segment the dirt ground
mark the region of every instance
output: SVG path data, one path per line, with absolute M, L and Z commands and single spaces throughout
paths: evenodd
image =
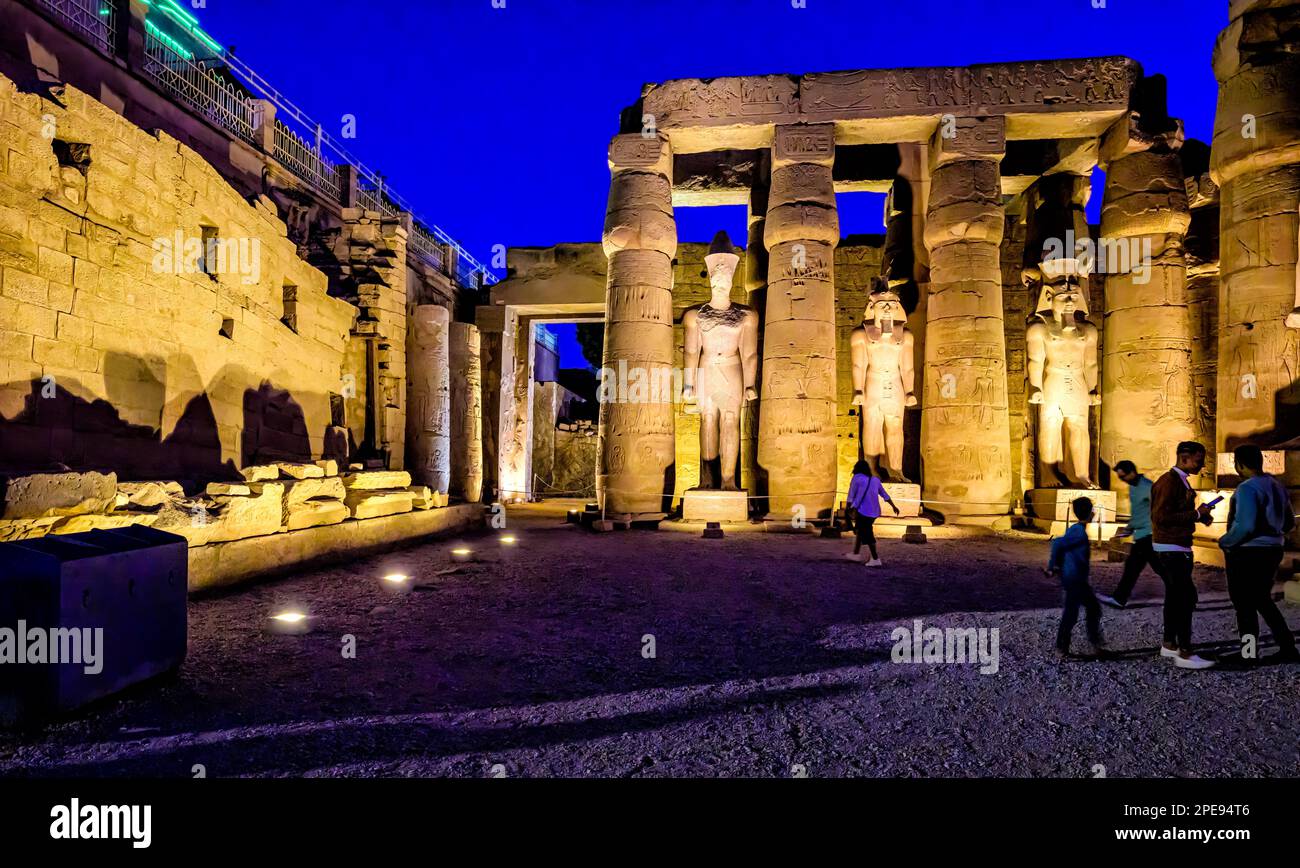
M 731 533 L 724 540 L 702 540 L 694 533 L 639 530 L 596 535 L 563 523 L 564 501 L 511 509 L 507 530 L 439 542 L 191 602 L 188 659 L 178 675 L 133 690 L 37 732 L 0 734 L 0 776 L 195 776 L 324 776 L 512 776 L 1219 776 L 1299 774 L 1296 703 L 1300 666 L 1273 666 L 1251 671 L 1184 672 L 1157 658 L 1162 588 L 1147 571 L 1128 611 L 1106 611 L 1105 631 L 1120 660 L 1059 662 L 1050 654 L 1062 591 L 1041 572 L 1047 542 L 1022 534 L 985 534 L 918 545 L 882 540 L 883 570 L 844 561 L 851 542 L 791 534 Z M 895 663 L 891 631 L 916 619 L 928 627 L 998 628 L 999 671 L 981 675 L 979 664 Z M 1198 645 L 1214 651 L 1236 647 L 1235 625 L 1220 570 L 1196 568 L 1202 601 L 1194 622 Z M 269 614 L 292 604 L 309 612 L 312 631 L 299 637 L 267 631 Z M 389 594 L 378 579 L 400 569 L 421 586 L 403 597 Z M 1093 586 L 1112 589 L 1120 570 L 1097 552 L 1093 564 Z M 458 543 L 473 547 L 477 561 L 457 566 L 449 551 Z M 347 637 L 355 637 L 355 657 L 344 656 Z M 1300 616 L 1292 605 L 1284 609 L 1294 628 Z

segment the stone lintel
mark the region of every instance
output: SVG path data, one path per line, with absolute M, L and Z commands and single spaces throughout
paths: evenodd
M 771 126 L 803 122 L 833 122 L 847 126 L 855 120 L 902 121 L 928 118 L 931 125 L 944 115 L 967 117 L 1055 115 L 1073 116 L 1060 133 L 1081 135 L 1101 118 L 1113 119 L 1129 109 L 1133 90 L 1142 73 L 1136 61 L 1120 57 L 1091 58 L 953 67 L 860 70 L 810 74 L 800 77 L 776 75 L 674 80 L 646 86 L 642 97 L 643 114 L 653 117 L 657 129 L 669 133 L 678 153 L 733 147 L 760 147 Z M 1008 134 L 1019 137 L 1021 121 L 1008 126 Z M 925 135 L 911 129 L 906 140 L 921 140 Z M 1027 124 L 1028 138 L 1042 132 Z M 701 134 L 707 128 L 717 128 L 716 136 Z M 884 136 L 899 136 L 899 130 L 884 132 Z
M 972 159 L 996 160 L 1000 164 L 1006 152 L 1005 121 L 1001 116 L 982 118 L 951 118 L 939 125 L 931 142 L 930 152 L 932 166 L 939 166 L 949 162 Z

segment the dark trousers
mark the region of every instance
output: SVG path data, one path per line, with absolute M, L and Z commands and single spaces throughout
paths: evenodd
M 856 537 L 854 551 L 855 555 L 860 551 L 863 544 L 867 545 L 873 559 L 877 558 L 876 541 L 873 528 L 875 517 L 864 516 L 855 513 L 854 522 Z
M 1122 576 L 1113 594 L 1114 599 L 1125 604 L 1130 598 L 1136 583 L 1143 569 L 1149 565 L 1159 575 L 1162 569 L 1153 549 L 1153 538 L 1149 535 L 1133 541 L 1131 549 L 1124 563 Z
M 1192 625 L 1193 615 L 1198 599 L 1198 594 L 1192 578 L 1193 559 L 1191 553 L 1177 552 L 1157 552 L 1157 556 L 1161 569 L 1158 571 L 1165 585 L 1163 641 L 1182 650 L 1190 650 L 1192 646 Z
M 1259 624 L 1258 615 L 1262 615 L 1280 649 L 1284 652 L 1295 652 L 1296 643 L 1285 618 L 1272 598 L 1272 591 L 1277 570 L 1283 558 L 1283 548 L 1275 546 L 1251 547 L 1241 546 L 1226 551 L 1227 582 L 1230 599 L 1236 611 L 1239 634 L 1243 637 L 1249 635 L 1259 639 Z
M 1100 623 L 1101 619 L 1101 609 L 1092 588 L 1086 580 L 1065 584 L 1065 602 L 1056 642 L 1056 647 L 1063 652 L 1069 652 L 1072 631 L 1078 619 L 1078 611 L 1081 605 L 1085 610 L 1087 636 L 1094 646 L 1100 646 L 1102 642 Z

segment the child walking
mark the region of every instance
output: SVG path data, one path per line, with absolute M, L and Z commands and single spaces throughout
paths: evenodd
M 1086 528 L 1093 517 L 1093 503 L 1088 497 L 1078 497 L 1072 503 L 1072 510 L 1078 521 L 1069 527 L 1064 535 L 1052 541 L 1047 571 L 1048 575 L 1059 574 L 1065 593 L 1064 608 L 1056 639 L 1056 653 L 1063 658 L 1069 655 L 1072 630 L 1078 619 L 1078 611 L 1081 605 L 1085 610 L 1087 635 L 1097 657 L 1107 656 L 1101 630 L 1101 607 L 1089 582 L 1091 547 Z
M 856 561 L 862 561 L 861 548 L 865 542 L 872 556 L 865 564 L 869 567 L 881 567 L 882 563 L 878 556 L 873 526 L 875 521 L 881 514 L 880 498 L 888 502 L 896 515 L 900 512 L 880 481 L 873 473 L 869 463 L 861 459 L 855 464 L 847 498 L 847 505 L 856 534 L 854 552 L 844 557 Z

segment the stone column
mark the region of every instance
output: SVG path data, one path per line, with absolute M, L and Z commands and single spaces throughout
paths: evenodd
M 479 331 L 475 325 L 453 321 L 450 325 L 451 415 L 451 466 L 450 493 L 472 503 L 481 499 L 483 481 L 482 404 L 481 394 L 482 378 Z
M 450 481 L 450 400 L 449 311 L 441 305 L 415 305 L 408 320 L 407 350 L 408 410 L 406 419 L 408 448 L 411 460 L 409 470 L 414 481 L 440 493 L 447 493 Z
M 1006 380 L 1006 361 L 999 246 L 1005 230 L 1000 185 L 1000 161 L 1006 148 L 1003 118 L 960 118 L 954 130 L 941 123 L 931 143 L 931 179 L 924 234 L 930 265 L 930 283 L 926 301 L 926 329 L 921 444 L 924 501 L 943 514 L 1004 514 L 1010 509 L 1012 488 Z
M 1300 29 L 1295 28 L 1298 2 L 1284 3 L 1273 0 L 1237 0 L 1230 7 L 1231 23 L 1219 36 L 1214 53 L 1214 71 L 1220 85 L 1210 171 L 1221 192 L 1221 275 L 1217 434 L 1217 451 L 1227 451 L 1247 440 L 1266 447 L 1300 435 L 1300 398 L 1294 385 L 1300 376 L 1297 329 L 1300 325 L 1300 287 L 1297 280 L 1297 208 L 1300 201 Z
M 770 171 L 769 153 L 762 152 L 751 189 L 747 211 L 747 237 L 743 268 L 743 286 L 746 292 L 745 303 L 752 307 L 762 317 L 766 308 L 767 253 L 763 241 L 768 204 Z M 758 442 L 760 400 L 743 403 L 741 418 L 741 486 L 745 488 L 751 498 L 766 497 L 766 487 L 758 463 Z M 761 360 L 763 351 L 763 331 L 760 324 L 758 351 Z
M 672 493 L 675 449 L 672 383 L 674 352 L 672 302 L 673 260 L 677 242 L 672 206 L 672 151 L 666 136 L 616 135 L 608 149 L 612 178 L 603 237 L 604 250 L 608 258 L 605 338 L 603 358 L 605 373 L 623 384 L 623 388 L 602 387 L 599 430 L 600 456 L 597 477 L 597 495 L 607 516 L 662 517 Z M 630 389 L 638 379 L 648 388 Z
M 1135 119 L 1125 118 L 1104 137 L 1101 157 L 1106 176 L 1094 278 L 1105 282 L 1100 461 L 1110 466 L 1123 459 L 1132 460 L 1143 473 L 1159 473 L 1173 463 L 1177 443 L 1194 438 L 1196 410 L 1192 382 L 1192 332 L 1189 318 L 1184 237 L 1191 220 L 1180 157 L 1181 131 L 1175 121 L 1167 133 L 1151 136 L 1137 131 Z M 1127 493 L 1127 487 L 1112 474 L 1110 488 Z
M 834 250 L 840 236 L 832 173 L 835 148 L 833 124 L 798 124 L 777 126 L 772 151 L 772 171 L 764 235 L 768 264 L 759 413 L 758 464 L 767 475 L 769 515 L 775 520 L 788 520 L 795 515 L 810 520 L 831 518 L 835 503 L 836 475 L 836 331 L 833 276 Z

